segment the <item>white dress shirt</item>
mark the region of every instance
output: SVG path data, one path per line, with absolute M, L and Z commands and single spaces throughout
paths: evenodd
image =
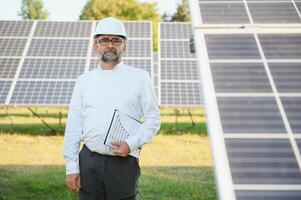
M 79 77 L 75 85 L 70 103 L 65 132 L 63 153 L 66 163 L 66 174 L 79 173 L 78 157 L 80 142 L 81 140 L 91 151 L 106 154 L 112 155 L 112 149 L 104 144 L 105 137 L 115 109 L 127 114 L 139 120 L 143 117 L 144 122 L 134 136 L 129 137 L 126 141 L 130 148 L 130 155 L 139 157 L 139 148 L 151 141 L 154 136 L 158 131 L 160 127 L 160 114 L 154 89 L 148 73 L 144 70 L 125 65 L 122 61 L 111 70 L 103 70 L 100 65 L 95 69 L 84 74 Z

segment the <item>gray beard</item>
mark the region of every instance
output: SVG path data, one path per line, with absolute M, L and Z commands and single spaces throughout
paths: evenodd
M 120 56 L 114 53 L 115 54 L 110 54 L 106 53 L 102 55 L 101 56 L 101 60 L 106 63 L 111 63 L 116 62 L 120 60 Z

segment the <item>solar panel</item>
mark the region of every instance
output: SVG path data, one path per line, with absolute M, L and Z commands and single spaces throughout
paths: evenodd
M 21 78 L 33 79 L 75 79 L 80 75 L 84 73 L 85 67 L 85 59 L 49 59 L 41 58 L 33 59 L 35 58 L 31 58 L 29 59 L 25 59 L 19 75 L 20 80 Z
M 301 38 L 300 34 L 294 34 L 292 33 L 290 34 L 273 35 L 269 34 L 259 34 L 258 36 L 264 53 L 266 58 L 269 59 L 300 59 L 301 57 Z
M 29 36 L 30 31 L 33 23 L 32 21 L 0 21 L 0 37 L 6 37 L 4 36 L 11 37 L 25 37 Z
M 12 81 L 0 80 L 0 104 L 4 104 L 6 100 L 6 98 L 8 94 Z
M 206 113 L 208 130 L 212 146 L 219 199 L 232 200 L 244 200 L 248 199 L 257 200 L 276 199 L 280 200 L 295 199 L 301 199 L 301 134 L 301 97 L 301 54 L 301 38 L 300 14 L 299 10 L 300 2 L 284 0 L 211 1 L 200 0 L 198 1 L 190 0 L 189 5 L 194 29 L 198 62 L 203 82 L 204 102 Z M 250 26 L 232 26 L 236 24 L 243 24 L 245 23 L 254 24 Z M 213 26 L 205 26 L 205 24 L 217 24 Z M 205 10 L 206 6 L 211 6 L 209 10 Z
M 0 56 L 21 56 L 25 47 L 26 41 L 27 41 L 26 39 L 18 38 L 0 38 L 0 47 L 1 45 L 0 52 Z
M 213 78 L 216 93 L 217 92 L 242 92 L 240 91 L 247 92 L 256 92 L 260 93 L 264 92 L 268 93 L 273 91 L 269 83 L 267 75 L 265 71 L 263 63 L 211 63 L 212 78 Z
M 27 56 L 41 57 L 45 57 L 49 56 L 54 57 L 86 57 L 89 46 L 89 40 L 87 39 L 83 40 L 67 39 L 32 39 L 31 43 L 27 52 Z
M 268 64 L 270 67 L 271 72 L 276 86 L 278 91 L 281 92 L 285 93 L 294 92 L 300 93 L 301 91 L 301 63 L 284 63 L 286 62 L 275 63 L 269 62 Z
M 58 22 L 52 21 L 0 21 L 0 79 L 1 83 L 0 92 L 0 105 L 37 105 L 64 106 L 68 105 L 73 90 L 74 84 L 78 76 L 95 67 L 97 60 L 95 56 L 91 58 L 92 52 L 91 48 L 93 41 L 93 34 L 97 21 Z M 152 56 L 152 29 L 151 22 L 147 21 L 125 21 L 125 25 L 128 35 L 128 47 L 126 55 L 125 62 L 132 65 L 147 70 L 153 77 Z
M 196 82 L 161 82 L 161 103 L 162 105 L 183 106 L 188 106 L 198 105 L 200 106 L 201 99 L 200 92 L 200 85 L 198 81 Z
M 85 37 L 89 38 L 92 28 L 92 22 L 83 21 L 71 22 L 58 22 L 45 21 L 41 22 L 38 22 L 35 29 L 34 36 L 35 37 Z
M 208 24 L 243 24 L 248 23 L 250 22 L 247 13 L 247 11 L 242 0 L 241 2 L 231 3 L 200 3 L 200 10 L 202 15 L 202 19 L 203 23 Z
M 203 87 L 209 132 L 213 148 L 218 190 L 220 199 L 234 199 L 238 200 L 253 199 L 301 199 L 301 162 L 300 149 L 301 117 L 300 113 L 301 103 L 300 94 L 301 78 L 301 62 L 300 57 L 301 47 L 300 43 L 301 29 L 256 29 L 252 28 L 235 30 L 231 27 L 222 29 L 195 29 L 195 38 L 202 78 L 206 83 Z
M 9 78 L 14 78 L 16 72 L 20 59 L 14 58 L 0 58 L 0 78 L 4 78 L 2 79 Z
M 209 67 L 212 73 L 212 80 L 216 94 L 216 102 L 221 124 L 221 131 L 224 135 L 227 154 L 236 199 L 244 199 L 240 188 L 253 189 L 263 196 L 259 198 L 265 199 L 265 194 L 255 185 L 270 185 L 270 191 L 277 191 L 277 185 L 283 185 L 282 188 L 290 188 L 286 185 L 301 184 L 300 163 L 300 152 L 295 150 L 296 140 L 289 135 L 299 131 L 296 127 L 301 122 L 291 108 L 301 107 L 301 101 L 298 101 L 301 81 L 299 77 L 301 61 L 296 61 L 299 57 L 300 48 L 299 41 L 301 34 L 261 33 L 254 32 L 242 39 L 240 34 L 232 34 L 232 36 L 246 42 L 228 44 L 229 38 L 222 34 L 203 34 L 208 50 Z M 225 49 L 230 49 L 227 56 L 218 48 L 211 52 L 210 41 L 212 35 L 221 38 L 220 48 L 223 44 Z M 250 36 L 256 45 L 246 45 L 250 40 Z M 240 51 L 235 51 L 236 47 L 240 47 Z M 286 199 L 290 196 L 284 196 Z M 289 195 L 291 193 L 283 193 Z
M 300 23 L 300 18 L 296 9 L 291 1 L 287 2 L 255 2 L 257 3 L 252 2 L 248 2 L 248 6 L 252 17 L 255 24 L 256 23 Z
M 251 34 L 238 34 L 234 35 L 222 34 L 217 35 L 211 34 L 213 35 L 206 35 L 206 42 L 209 59 L 258 59 L 261 57 L 260 56 L 255 39 Z
M 272 24 L 284 24 L 288 23 L 293 24 L 301 24 L 300 11 L 300 1 L 280 0 L 245 0 L 247 1 L 239 0 L 234 1 L 230 0 L 223 1 L 219 0 L 208 1 L 204 0 L 199 0 L 198 2 L 193 0 L 194 8 L 190 7 L 194 10 L 195 15 L 199 15 L 201 17 L 200 21 L 198 18 L 198 25 L 205 24 L 251 24 L 255 23 Z
M 159 26 L 160 33 L 159 36 L 159 83 L 159 101 L 161 106 L 200 106 L 202 102 L 200 90 L 200 80 L 198 75 L 198 71 L 195 54 L 190 52 L 190 40 L 192 36 L 191 23 L 181 23 L 161 22 Z
M 290 125 L 293 133 L 296 134 L 301 134 L 301 97 L 282 97 L 281 100 L 285 111 Z M 297 140 L 299 146 L 300 148 L 300 140 Z
M 151 27 L 149 22 L 147 21 L 125 21 L 124 23 L 127 33 L 127 37 L 130 38 L 144 38 L 148 40 L 152 37 L 152 27 Z
M 51 104 L 58 105 L 66 105 L 70 102 L 73 89 L 74 85 L 75 85 L 75 81 L 38 81 L 34 80 L 32 81 L 17 81 L 10 103 L 14 104 L 23 105 L 53 105 Z

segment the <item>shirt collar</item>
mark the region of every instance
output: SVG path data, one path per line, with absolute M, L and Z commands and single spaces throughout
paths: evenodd
M 98 68 L 100 72 L 108 71 L 112 72 L 116 72 L 120 70 L 120 67 L 121 69 L 124 64 L 123 60 L 121 60 L 113 69 L 109 70 L 103 70 L 99 62 L 98 67 Z

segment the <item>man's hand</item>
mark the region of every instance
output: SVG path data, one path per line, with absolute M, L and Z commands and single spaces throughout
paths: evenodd
M 128 156 L 129 152 L 130 154 L 130 149 L 127 143 L 125 142 L 120 142 L 114 141 L 110 143 L 115 147 L 117 148 L 113 150 L 114 155 L 119 156 L 125 157 Z
M 80 177 L 79 173 L 75 173 L 77 174 L 70 174 L 66 176 L 66 183 L 70 191 L 74 192 L 78 192 L 80 187 Z

